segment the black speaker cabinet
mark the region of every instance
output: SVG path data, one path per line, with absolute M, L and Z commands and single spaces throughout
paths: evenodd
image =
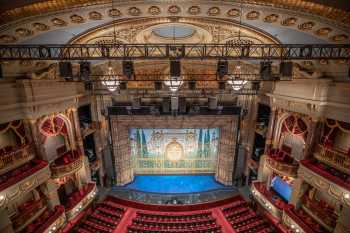
M 267 62 L 265 61 L 260 63 L 260 75 L 261 79 L 266 80 L 271 80 L 272 78 L 272 73 L 271 66 L 272 62 L 267 61 Z
M 154 84 L 155 90 L 161 90 L 162 88 L 162 82 L 160 81 L 155 81 Z
M 181 75 L 181 65 L 180 61 L 176 60 L 171 60 L 170 63 L 170 76 L 173 77 L 180 77 Z
M 293 63 L 291 62 L 281 62 L 280 64 L 280 68 L 279 72 L 282 77 L 292 77 L 293 67 Z
M 120 81 L 119 89 L 122 90 L 126 90 L 127 88 L 127 82 L 123 81 L 121 83 Z
M 189 90 L 195 90 L 196 88 L 196 81 L 190 81 L 189 80 L 188 85 Z
M 217 76 L 218 74 L 219 78 L 223 78 L 224 76 L 228 74 L 228 61 L 226 60 L 219 60 L 217 66 Z
M 68 78 L 72 78 L 73 74 L 72 73 L 72 64 L 69 62 L 59 62 L 59 74 L 61 77 Z
M 162 104 L 162 111 L 165 113 L 169 113 L 170 111 L 170 99 L 169 97 L 165 97 L 164 99 L 163 97 Z
M 220 81 L 218 82 L 219 88 L 219 90 L 225 90 L 226 86 L 226 85 L 225 81 Z
M 186 98 L 184 97 L 179 97 L 179 109 L 180 113 L 186 113 L 187 106 L 186 105 Z
M 134 74 L 134 66 L 132 61 L 123 61 L 122 65 L 123 71 L 123 75 L 129 78 L 130 79 Z
M 90 62 L 81 62 L 80 65 L 80 75 L 83 80 L 88 80 L 91 73 Z

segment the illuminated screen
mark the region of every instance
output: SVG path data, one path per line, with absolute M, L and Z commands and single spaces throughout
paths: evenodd
M 280 195 L 284 200 L 289 201 L 291 196 L 292 191 L 290 185 L 286 182 L 282 180 L 279 176 L 275 176 L 272 180 L 271 185 L 272 189 Z
M 143 174 L 168 173 L 172 174 L 177 173 L 214 173 L 216 169 L 217 156 L 218 152 L 219 134 L 219 128 L 181 129 L 153 129 L 131 128 L 129 133 L 130 139 L 131 153 L 133 164 L 134 172 Z

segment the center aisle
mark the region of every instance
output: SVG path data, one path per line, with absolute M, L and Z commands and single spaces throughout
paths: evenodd
M 112 232 L 115 233 L 126 233 L 127 231 L 128 226 L 132 224 L 132 220 L 135 216 L 136 218 L 136 213 L 135 209 L 129 207 L 123 216 L 123 217 L 117 226 L 117 228 Z

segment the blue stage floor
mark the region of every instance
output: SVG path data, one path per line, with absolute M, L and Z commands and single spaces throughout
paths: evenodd
M 214 175 L 139 175 L 135 177 L 133 182 L 123 187 L 124 188 L 136 190 L 144 192 L 163 193 L 186 193 L 203 192 L 218 189 L 224 189 L 228 187 L 219 183 L 215 181 Z

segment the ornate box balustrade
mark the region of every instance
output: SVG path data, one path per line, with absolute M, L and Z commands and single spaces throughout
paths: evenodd
M 326 147 L 320 144 L 316 146 L 316 149 L 314 155 L 318 160 L 327 164 L 335 168 L 340 171 L 350 174 L 350 155 L 349 155 L 344 152 L 338 151 L 330 148 L 326 148 Z
M 68 221 L 72 219 L 76 216 L 88 206 L 93 201 L 95 196 L 97 192 L 97 188 L 95 183 L 87 183 L 82 189 L 75 193 L 78 195 L 72 194 L 72 196 L 75 196 L 73 201 L 68 203 L 68 205 L 66 205 L 66 216 Z
M 86 125 L 89 127 L 83 128 L 82 129 L 82 136 L 85 137 L 95 132 L 97 128 L 98 122 L 92 122 Z
M 294 163 L 289 163 L 282 161 L 277 160 L 276 158 L 270 155 L 268 155 L 266 156 L 267 160 L 266 160 L 269 167 L 278 173 L 282 175 L 285 175 L 291 177 L 296 177 L 298 169 L 298 164 L 293 162 Z
M 252 186 L 252 193 L 254 197 L 260 204 L 260 205 L 273 215 L 275 217 L 279 219 L 283 218 L 282 217 L 283 209 L 285 205 L 285 203 L 281 200 L 276 200 L 273 198 L 273 194 L 267 189 L 264 183 L 260 182 L 253 182 L 251 188 Z
M 295 212 L 293 207 L 289 206 L 285 208 L 284 207 L 283 216 L 283 223 L 290 228 L 295 232 L 304 233 L 314 233 L 315 231 L 303 222 L 303 218 L 302 220 Z
M 13 169 L 22 165 L 31 160 L 35 157 L 34 149 L 32 145 L 28 144 L 6 153 L 0 156 L 0 175 L 5 173 Z
M 57 206 L 55 206 L 55 208 L 53 212 L 51 213 L 50 214 L 47 219 L 41 219 L 41 221 L 44 221 L 42 225 L 41 225 L 33 231 L 30 232 L 41 233 L 48 233 L 55 232 L 63 226 L 65 222 L 65 210 L 64 206 L 60 205 Z
M 67 155 L 63 155 L 59 158 L 54 161 L 51 165 L 52 177 L 54 178 L 58 178 L 63 177 L 76 172 L 83 167 L 83 157 L 82 155 L 78 155 L 73 152 L 74 155 L 69 155 L 66 157 L 68 158 L 63 160 L 61 157 L 63 157 Z

